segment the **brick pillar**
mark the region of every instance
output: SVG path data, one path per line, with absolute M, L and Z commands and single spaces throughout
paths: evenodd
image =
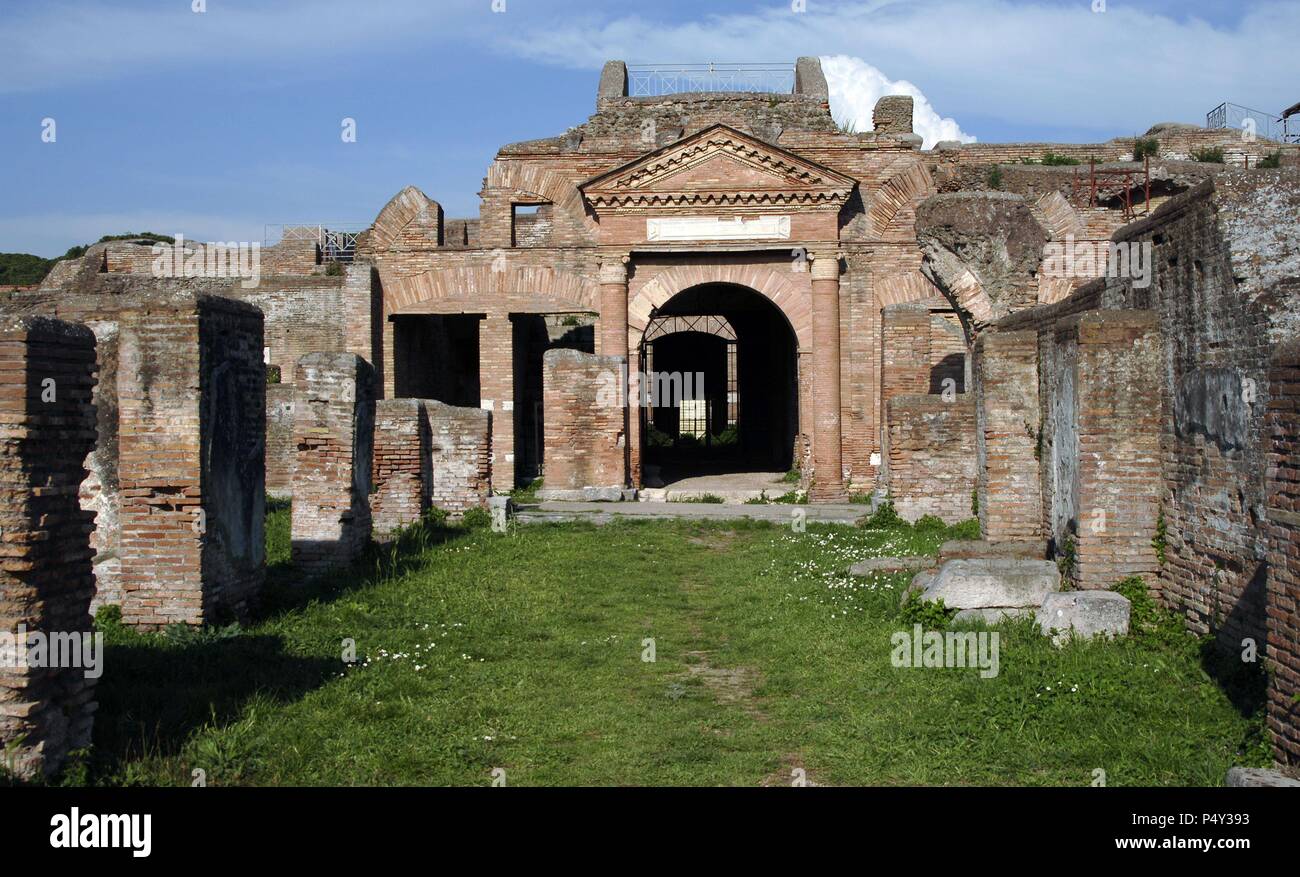
M 1273 357 L 1269 375 L 1269 401 L 1263 433 L 1263 450 L 1266 462 L 1266 493 L 1268 549 L 1268 574 L 1266 594 L 1267 655 L 1272 671 L 1269 679 L 1267 724 L 1272 737 L 1275 760 L 1282 766 L 1300 766 L 1300 639 L 1300 340 L 1280 345 Z
M 840 306 L 840 266 L 837 252 L 814 254 L 812 266 L 812 308 L 814 415 L 813 453 L 814 469 L 810 497 L 813 501 L 829 502 L 844 501 L 847 497 L 843 482 L 841 427 Z
M 507 314 L 489 314 L 480 324 L 480 387 L 481 407 L 491 413 L 492 445 L 492 480 L 494 489 L 501 492 L 511 492 L 515 487 L 513 334 L 512 324 Z
M 79 485 L 86 476 L 85 459 L 96 443 L 96 412 L 91 397 L 95 383 L 95 340 L 92 332 L 83 326 L 42 318 L 6 319 L 0 329 L 0 503 L 0 633 L 6 660 L 0 664 L 0 750 L 6 751 L 7 766 L 23 777 L 56 774 L 69 751 L 90 745 L 96 679 L 86 677 L 86 666 L 53 668 L 30 665 L 26 657 L 35 637 L 77 634 L 76 645 L 87 644 L 91 629 L 90 603 L 95 589 L 90 542 L 94 513 L 80 509 Z M 74 656 L 85 659 L 85 652 L 78 647 Z
M 430 501 L 433 506 L 448 512 L 453 517 L 460 517 L 469 509 L 486 507 L 492 491 L 490 462 L 491 418 L 489 413 L 480 409 L 456 407 L 433 401 L 422 401 L 422 405 L 430 434 Z
M 262 312 L 255 306 L 221 297 L 160 291 L 136 297 L 122 308 L 117 381 L 119 428 L 122 618 L 128 624 L 150 629 L 176 623 L 203 625 L 247 616 L 255 603 L 265 577 L 264 503 L 265 487 L 266 394 Z
M 422 402 L 413 398 L 376 401 L 373 456 L 374 490 L 370 501 L 374 531 L 377 535 L 386 536 L 419 520 L 427 508 L 430 481 L 429 426 Z
M 600 271 L 601 306 L 600 321 L 601 338 L 598 353 L 604 357 L 620 359 L 630 369 L 628 337 L 628 269 L 629 257 L 624 256 L 603 260 Z M 623 424 L 620 432 L 623 438 L 623 468 L 626 473 L 632 469 L 632 456 L 629 424 L 632 417 L 637 416 L 629 398 L 623 412 Z
M 1143 575 L 1154 584 L 1160 570 L 1153 546 L 1162 484 L 1160 452 L 1162 356 L 1157 314 L 1150 311 L 1093 311 L 1075 318 L 1078 344 L 1077 381 L 1078 501 L 1075 581 L 1081 589 L 1107 589 L 1128 576 Z
M 623 256 L 602 260 L 600 272 L 600 344 L 598 352 L 601 356 L 628 357 L 628 256 Z
M 589 499 L 620 500 L 625 482 L 623 425 L 625 409 L 618 397 L 618 383 L 622 361 L 612 357 L 596 356 L 568 349 L 555 349 L 545 353 L 543 359 L 544 402 L 546 423 L 545 448 L 546 471 L 544 488 L 538 496 L 560 500 Z
M 303 357 L 296 366 L 294 414 L 296 454 L 293 488 L 292 527 L 292 562 L 311 576 L 350 565 L 360 554 L 370 539 L 372 521 L 369 502 L 373 449 L 374 401 L 374 370 L 364 359 L 348 353 L 314 353 Z
M 977 413 L 977 487 L 981 532 L 988 541 L 1028 540 L 1042 538 L 1042 488 L 1039 466 L 1039 443 L 1040 421 L 1037 331 L 984 332 L 976 339 L 973 365 Z

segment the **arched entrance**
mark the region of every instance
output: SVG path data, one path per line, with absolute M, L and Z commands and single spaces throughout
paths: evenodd
M 640 413 L 644 486 L 707 492 L 716 483 L 719 494 L 737 489 L 777 491 L 781 476 L 794 466 L 799 424 L 798 339 L 782 309 L 757 291 L 735 284 L 711 283 L 684 289 L 653 310 L 639 347 L 645 385 Z

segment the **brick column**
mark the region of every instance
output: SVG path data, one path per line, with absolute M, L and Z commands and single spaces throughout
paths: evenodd
M 607 258 L 602 261 L 600 271 L 600 343 L 598 353 L 603 356 L 628 357 L 628 256 Z
M 56 774 L 69 751 L 90 745 L 96 679 L 87 677 L 86 666 L 38 667 L 26 660 L 38 637 L 57 635 L 74 644 L 73 657 L 84 660 L 83 646 L 91 631 L 90 603 L 95 587 L 89 538 L 95 513 L 80 509 L 78 487 L 87 474 L 84 462 L 96 441 L 96 412 L 91 398 L 95 380 L 95 337 L 86 327 L 44 318 L 7 319 L 0 328 L 0 430 L 6 439 L 0 445 L 0 631 L 14 651 L 0 667 L 0 744 L 12 769 L 21 777 Z M 98 648 L 90 656 L 104 659 Z
M 296 366 L 294 416 L 297 455 L 294 468 L 292 520 L 292 561 L 311 576 L 350 565 L 360 554 L 370 539 L 372 522 L 369 499 L 372 470 L 374 413 L 374 370 L 364 359 L 348 353 L 314 353 L 303 357 Z
M 628 339 L 628 256 L 607 258 L 602 261 L 600 273 L 600 343 L 597 353 L 608 358 L 616 358 L 630 367 Z M 623 470 L 630 473 L 633 463 L 629 425 L 633 410 L 630 398 L 623 411 L 621 435 L 623 439 Z
M 813 501 L 828 502 L 844 501 L 847 497 L 843 482 L 841 431 L 841 408 L 840 317 L 839 299 L 840 287 L 840 268 L 838 254 L 834 252 L 814 253 L 812 267 L 812 345 L 814 401 L 814 425 L 813 446 L 814 468 L 810 497 Z
M 497 313 L 487 315 L 480 325 L 479 353 L 480 361 L 480 393 L 481 407 L 491 413 L 492 447 L 492 483 L 495 491 L 510 492 L 515 488 L 514 395 L 513 330 L 508 314 Z

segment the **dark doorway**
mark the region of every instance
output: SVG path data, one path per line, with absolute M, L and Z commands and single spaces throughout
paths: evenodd
M 785 315 L 765 297 L 748 288 L 726 285 L 707 285 L 683 291 L 654 312 L 642 346 L 643 382 L 655 391 L 642 409 L 643 461 L 667 482 L 699 476 L 749 472 L 786 472 L 793 466 L 798 423 L 797 339 Z M 665 389 L 692 388 L 694 399 L 667 399 Z
M 480 403 L 479 358 L 479 326 L 482 315 L 420 315 L 394 317 L 394 390 L 397 398 L 432 399 L 456 406 L 477 407 Z

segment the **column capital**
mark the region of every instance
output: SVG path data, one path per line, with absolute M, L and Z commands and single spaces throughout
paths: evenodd
M 602 257 L 599 274 L 599 283 L 604 284 L 626 284 L 628 280 L 628 266 L 630 262 L 630 255 L 622 254 Z
M 812 261 L 811 270 L 812 280 L 839 280 L 841 275 L 840 264 L 841 253 L 832 250 L 809 253 Z

